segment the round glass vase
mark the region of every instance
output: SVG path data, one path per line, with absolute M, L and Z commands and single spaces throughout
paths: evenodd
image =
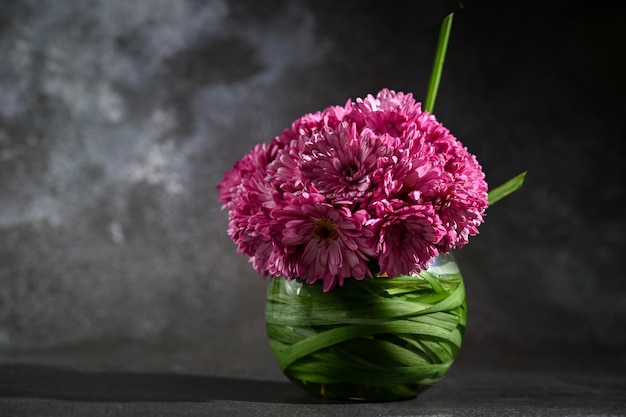
M 324 293 L 321 284 L 308 284 L 296 279 L 271 278 L 267 292 L 266 313 L 267 333 L 271 349 L 283 373 L 294 383 L 315 396 L 343 400 L 368 401 L 396 401 L 414 398 L 421 392 L 435 383 L 448 371 L 460 348 L 466 323 L 466 300 L 463 280 L 454 257 L 448 254 L 436 257 L 428 269 L 415 276 L 403 276 L 358 280 L 346 279 L 343 287 Z

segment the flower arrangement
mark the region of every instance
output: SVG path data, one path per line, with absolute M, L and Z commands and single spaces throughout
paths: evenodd
M 229 212 L 228 232 L 239 252 L 248 256 L 255 269 L 265 277 L 273 277 L 268 288 L 266 302 L 266 328 L 272 350 L 284 375 L 311 394 L 328 398 L 374 401 L 410 399 L 440 379 L 450 367 L 459 350 L 466 325 L 466 303 L 463 279 L 451 252 L 466 245 L 484 221 L 486 208 L 523 185 L 525 172 L 489 191 L 482 168 L 473 154 L 432 114 L 453 17 L 449 14 L 443 22 L 425 104 L 416 101 L 412 94 L 387 89 L 300 117 L 268 143 L 255 146 L 228 171 L 218 185 L 221 207 Z
M 310 283 L 322 280 L 325 292 L 344 285 L 345 280 L 415 274 L 426 268 L 432 258 L 464 246 L 478 231 L 490 201 L 485 175 L 476 158 L 432 113 L 451 21 L 451 16 L 444 23 L 425 107 L 410 94 L 384 88 L 377 93 L 302 116 L 269 143 L 257 145 L 227 172 L 218 186 L 220 200 L 229 212 L 228 233 L 237 246 L 238 252 L 247 255 L 255 269 L 264 276 L 279 276 L 287 279 L 298 278 Z M 521 185 L 523 174 L 493 193 L 506 194 Z

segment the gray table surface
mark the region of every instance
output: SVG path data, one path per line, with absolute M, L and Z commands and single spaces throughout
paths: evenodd
M 607 370 L 591 371 L 560 370 L 556 371 L 528 370 L 487 370 L 453 366 L 440 382 L 413 400 L 376 403 L 360 403 L 333 401 L 311 397 L 286 380 L 271 380 L 171 373 L 108 371 L 90 371 L 38 364 L 18 363 L 0 363 L 0 416 L 276 416 L 599 416 L 626 416 L 626 376 L 623 372 Z

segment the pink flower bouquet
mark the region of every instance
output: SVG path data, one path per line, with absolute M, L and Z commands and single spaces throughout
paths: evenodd
M 322 280 L 325 292 L 342 285 L 346 279 L 360 279 L 382 276 L 411 275 L 425 269 L 432 258 L 467 244 L 470 236 L 476 235 L 488 204 L 487 184 L 481 167 L 474 156 L 440 122 L 409 94 L 384 89 L 376 94 L 301 117 L 268 144 L 258 145 L 234 165 L 219 185 L 220 199 L 230 216 L 228 232 L 240 252 L 250 257 L 253 266 L 260 274 L 302 279 L 309 283 Z

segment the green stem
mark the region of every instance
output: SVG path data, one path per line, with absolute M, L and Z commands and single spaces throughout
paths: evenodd
M 503 184 L 488 192 L 488 203 L 491 207 L 491 205 L 512 193 L 518 189 L 523 185 L 525 177 L 527 172 L 526 171 L 509 180 Z
M 436 53 L 432 71 L 424 105 L 424 110 L 433 113 L 434 106 L 440 82 L 451 29 L 453 17 L 453 12 L 444 18 L 440 31 Z

